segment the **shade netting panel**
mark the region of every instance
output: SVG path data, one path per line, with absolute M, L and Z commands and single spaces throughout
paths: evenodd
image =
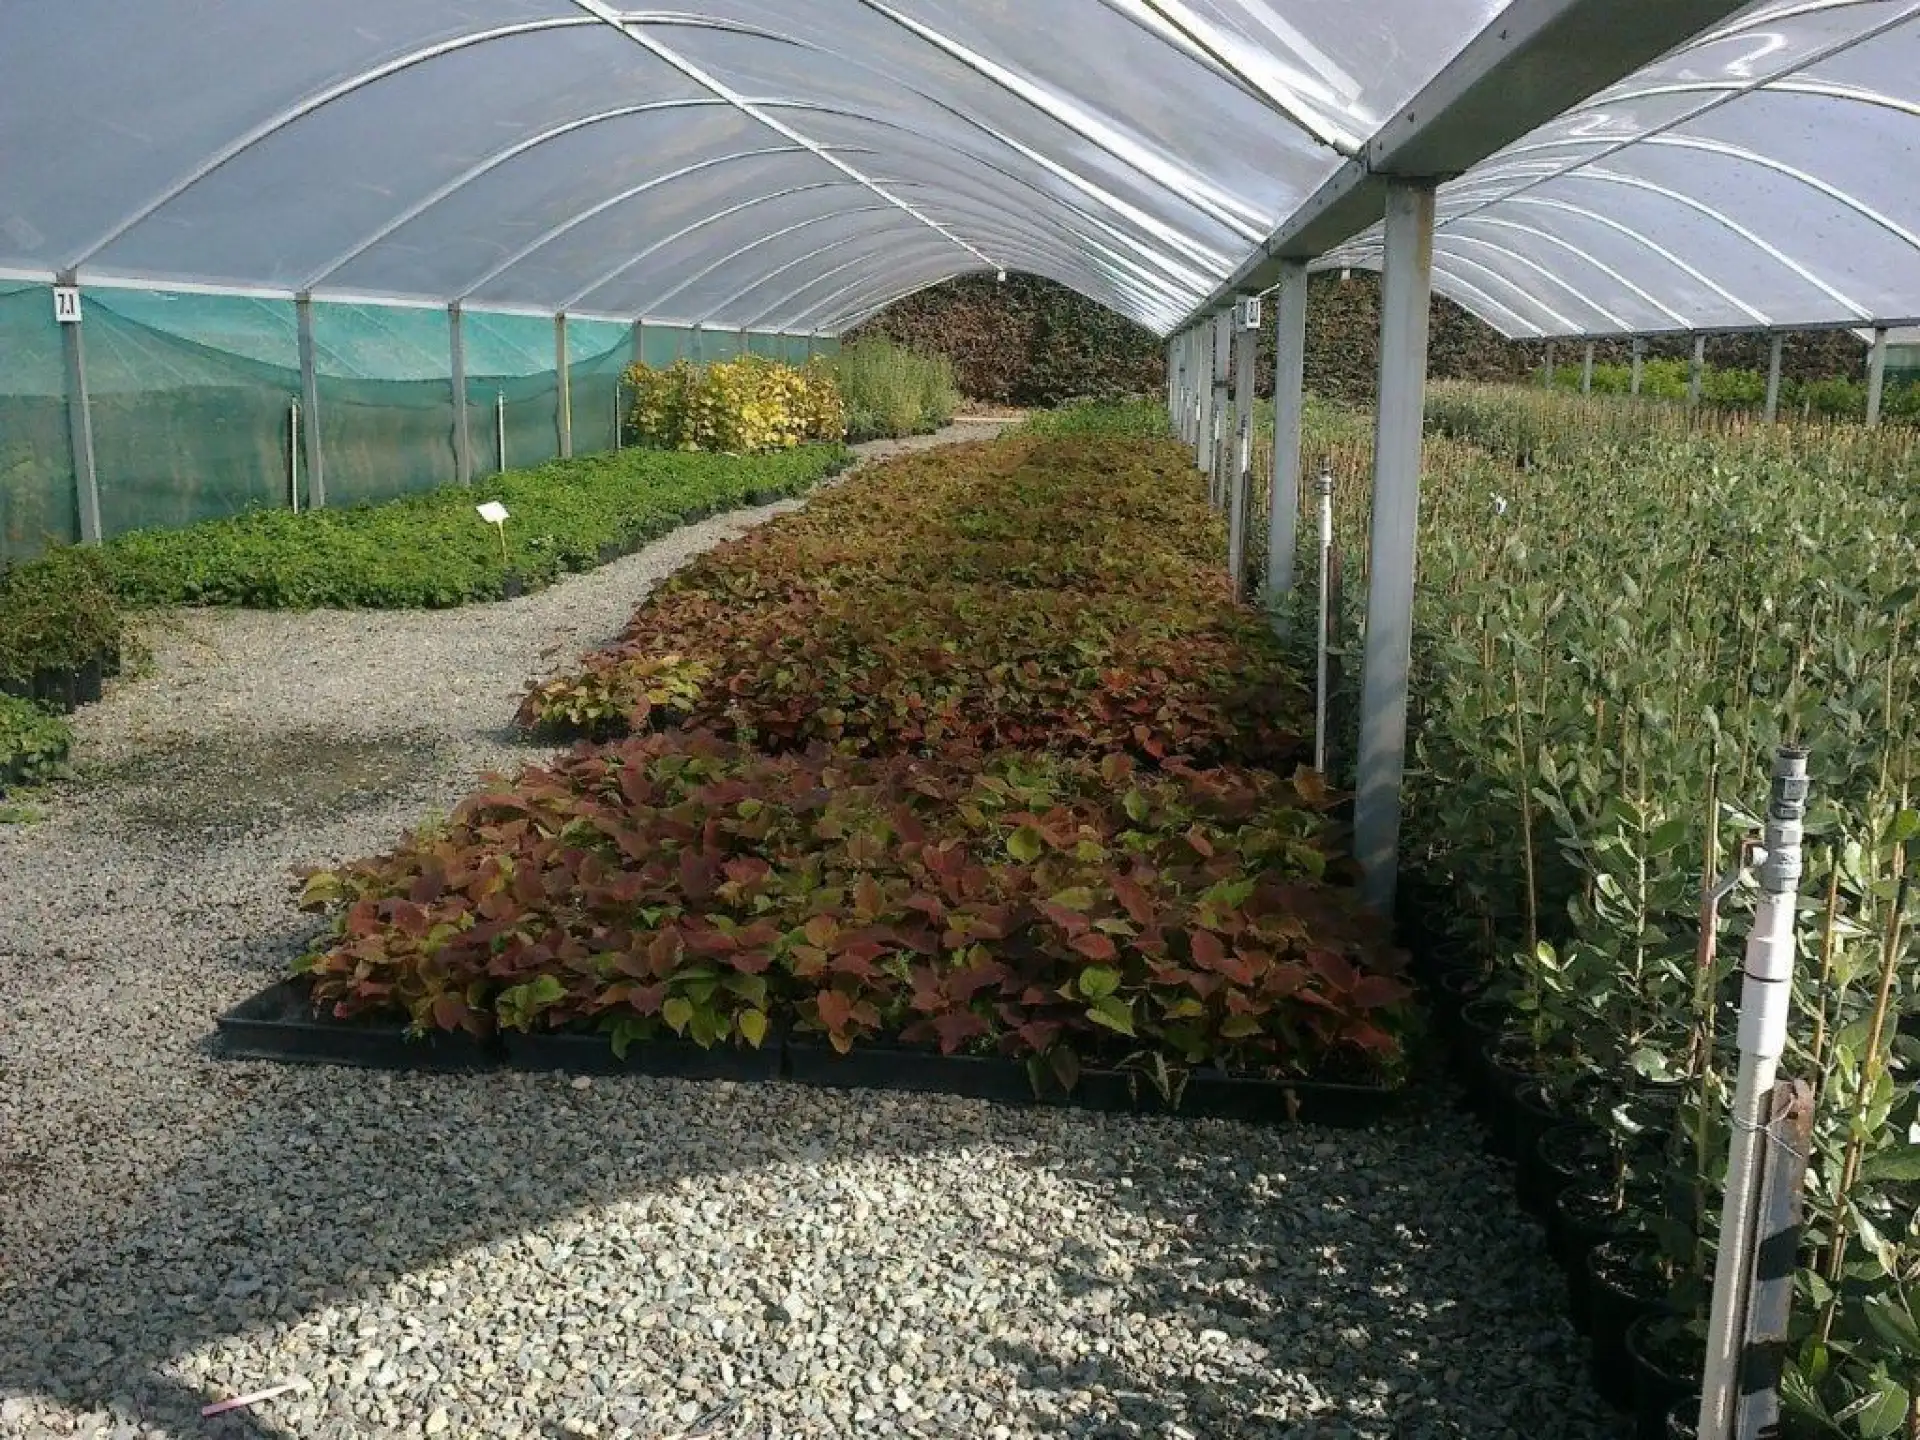
M 78 539 L 74 481 L 65 398 L 65 360 L 48 287 L 0 281 L 0 563 L 37 554 L 48 545 Z
M 567 325 L 569 353 L 569 393 L 572 448 L 575 456 L 613 450 L 617 443 L 623 374 L 632 361 L 632 330 L 631 325 L 569 318 Z
M 293 492 L 295 416 L 301 393 L 294 304 L 223 295 L 96 291 L 85 296 L 82 325 L 103 535 L 108 538 L 138 529 L 178 527 L 259 508 L 288 506 Z
M 313 329 L 327 504 L 375 503 L 453 482 L 457 476 L 451 372 L 451 319 L 444 309 L 321 303 L 313 305 Z

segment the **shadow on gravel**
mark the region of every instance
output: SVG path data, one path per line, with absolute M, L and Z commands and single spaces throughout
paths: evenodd
M 1031 1394 L 1019 1417 L 1039 1434 L 1085 1440 L 1356 1440 L 1518 1440 L 1545 1435 L 1624 1433 L 1584 1379 L 1585 1347 L 1564 1320 L 1560 1276 L 1545 1253 L 1543 1233 L 1516 1208 L 1503 1168 L 1482 1162 L 1462 1116 L 1438 1107 L 1379 1134 L 1405 1150 L 1390 1180 L 1375 1176 L 1342 1133 L 1306 1130 L 1284 1174 L 1247 1159 L 1244 1130 L 1214 1122 L 1191 1127 L 1182 1169 L 1161 1176 L 1153 1191 L 1105 1187 L 1105 1199 L 1181 1227 L 1174 1253 L 1147 1261 L 1117 1284 L 1094 1246 L 1061 1247 L 1055 1274 L 1062 1291 L 1089 1302 L 1079 1344 L 995 1346 L 1001 1361 L 1024 1372 Z M 1209 1340 L 1207 1356 L 1177 1377 L 1085 1343 L 1110 1295 L 1144 1316 Z M 1447 1217 L 1466 1217 L 1471 1229 L 1449 1226 Z
M 263 830 L 303 829 L 392 804 L 395 795 L 417 787 L 421 776 L 436 773 L 446 746 L 428 733 L 358 740 L 312 730 L 269 737 L 247 732 L 228 732 L 173 741 L 129 759 L 98 767 L 86 776 L 90 787 L 110 796 L 124 823 L 163 841 L 256 833 Z
M 177 1434 L 280 1440 L 272 1404 L 204 1421 L 198 1410 L 211 1400 L 295 1377 L 191 1372 L 177 1359 L 241 1332 L 290 1328 L 328 1305 L 357 1301 L 397 1278 L 583 1210 L 709 1177 L 835 1157 L 914 1154 L 1002 1140 L 1104 1205 L 1129 1207 L 1178 1239 L 1116 1279 L 1114 1249 L 1072 1234 L 1024 1261 L 1076 1302 L 1082 1336 L 1099 1334 L 1103 1304 L 1203 1339 L 1207 1353 L 1175 1380 L 1121 1354 L 1000 1344 L 999 1356 L 1032 1392 L 1022 1420 L 1043 1435 L 1080 1437 L 1469 1436 L 1564 1434 L 1573 1345 L 1525 1267 L 1546 1273 L 1537 1240 L 1448 1117 L 1414 1119 L 1362 1142 L 1371 1153 L 1396 1152 L 1389 1182 L 1351 1160 L 1357 1137 L 1309 1129 L 1255 1149 L 1242 1129 L 1215 1121 L 1189 1127 L 1184 1163 L 1155 1177 L 1141 1174 L 1113 1120 L 978 1106 L 932 1112 L 925 1144 L 902 1147 L 860 1096 L 824 1115 L 818 1097 L 801 1089 L 635 1080 L 572 1090 L 562 1077 L 305 1071 L 218 1062 L 200 1076 L 230 1098 L 226 1126 L 184 1143 L 177 1164 L 148 1178 L 147 1203 L 74 1255 L 9 1257 L 9 1300 L 0 1321 L 0 1391 L 22 1390 Z M 393 1433 L 369 1412 L 298 1432 L 322 1440 Z M 500 1433 L 500 1419 L 448 1402 L 449 1436 Z M 312 1351 L 315 1365 L 348 1358 L 370 1342 L 338 1331 Z M 1540 1331 L 1534 1352 L 1489 1360 L 1485 1339 Z M 640 1138 L 615 1151 L 606 1140 L 635 1104 L 647 1107 Z M 1479 1215 L 1471 1236 L 1429 1230 L 1432 1215 Z M 327 1103 L 342 1080 L 360 1089 L 354 1117 Z M 527 1414 L 512 1422 L 535 1434 L 558 1416 Z M 759 1435 L 737 1415 L 714 1435 Z

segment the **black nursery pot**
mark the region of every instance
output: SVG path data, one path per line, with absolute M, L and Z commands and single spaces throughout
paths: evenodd
M 1486 987 L 1483 978 L 1468 968 L 1458 968 L 1440 975 L 1433 982 L 1429 999 L 1435 1022 L 1441 1032 L 1451 1037 L 1458 1037 L 1462 1031 L 1461 1015 L 1464 1007 L 1482 996 Z
M 74 691 L 76 703 L 82 705 L 100 702 L 103 692 L 103 667 L 99 657 L 95 657 L 74 672 Z
M 601 544 L 598 548 L 598 563 L 604 566 L 622 557 L 625 552 L 625 548 L 620 542 L 612 541 Z
M 1651 1269 L 1652 1243 L 1641 1237 L 1605 1240 L 1587 1253 L 1590 1321 L 1589 1348 L 1590 1369 L 1597 1391 L 1613 1408 L 1630 1413 L 1635 1407 L 1634 1367 L 1627 1340 L 1628 1331 L 1636 1322 L 1661 1313 L 1665 1307 L 1665 1289 Z
M 1483 1049 L 1482 1061 L 1486 1077 L 1484 1113 L 1489 1126 L 1488 1147 L 1491 1153 L 1510 1160 L 1520 1159 L 1535 1137 L 1558 1117 L 1537 1070 L 1525 1059 L 1526 1042 L 1522 1036 L 1502 1035 L 1489 1042 Z
M 1539 1132 L 1521 1152 L 1516 1171 L 1516 1194 L 1524 1208 L 1545 1221 L 1552 1213 L 1556 1195 L 1582 1181 L 1597 1181 L 1604 1176 L 1611 1152 L 1605 1135 L 1594 1126 L 1585 1122 L 1555 1122 Z
M 63 713 L 70 714 L 77 708 L 74 672 L 54 669 L 43 669 L 35 672 L 33 684 L 33 698 L 40 703 L 53 707 Z
M 1547 1220 L 1549 1251 L 1567 1279 L 1569 1317 L 1579 1334 L 1592 1333 L 1592 1286 L 1588 1263 L 1592 1250 L 1623 1233 L 1623 1215 L 1613 1206 L 1609 1187 L 1602 1181 L 1581 1181 L 1567 1187 L 1555 1196 Z
M 501 584 L 501 598 L 506 601 L 519 598 L 525 594 L 525 582 L 523 577 L 516 573 L 509 573 L 503 577 Z
M 1458 1014 L 1453 1055 L 1456 1070 L 1465 1086 L 1469 1103 L 1476 1109 L 1484 1112 L 1486 1105 L 1486 1090 L 1491 1082 L 1485 1060 L 1485 1050 L 1511 1018 L 1511 1013 L 1504 1001 L 1482 994 L 1464 1004 Z
M 1636 1440 L 1667 1440 L 1670 1413 L 1677 1407 L 1697 1413 L 1702 1376 L 1692 1334 L 1668 1317 L 1655 1314 L 1641 1317 L 1626 1330 L 1625 1342 L 1632 1369 L 1633 1414 Z
M 34 696 L 34 685 L 32 679 L 28 678 L 0 675 L 0 694 L 21 700 L 32 700 Z

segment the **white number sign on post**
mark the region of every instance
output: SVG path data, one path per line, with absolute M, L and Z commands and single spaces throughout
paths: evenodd
M 80 292 L 77 286 L 54 286 L 52 290 L 56 322 L 64 324 L 78 324 L 82 319 Z

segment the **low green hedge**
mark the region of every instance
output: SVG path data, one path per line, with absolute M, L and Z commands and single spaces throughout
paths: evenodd
M 598 564 L 603 547 L 641 544 L 705 515 L 801 493 L 844 466 L 847 452 L 839 445 L 821 445 L 765 455 L 733 456 L 636 449 L 508 473 L 468 487 L 449 487 L 385 504 L 294 513 L 266 510 L 177 530 L 138 532 L 104 547 L 114 591 L 129 605 L 235 605 L 256 608 L 439 608 L 499 597 L 510 573 L 532 587 Z M 510 510 L 504 555 L 499 534 L 475 514 L 476 504 L 498 499 Z
M 44 711 L 31 702 L 0 694 L 0 794 L 14 783 L 41 779 L 55 772 L 65 761 L 71 741 L 71 731 L 63 720 Z
M 122 618 L 106 556 L 98 548 L 62 547 L 32 562 L 0 570 L 0 682 L 27 683 L 40 670 L 74 670 L 97 658 L 118 656 L 121 646 Z

